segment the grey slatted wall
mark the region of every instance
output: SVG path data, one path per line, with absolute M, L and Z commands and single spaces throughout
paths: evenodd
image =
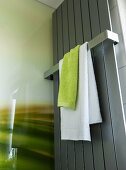
M 118 83 L 118 78 L 116 66 L 115 61 L 115 54 L 114 47 L 112 43 L 106 41 L 92 50 L 92 55 L 94 66 L 98 90 L 101 110 L 103 119 L 103 123 L 98 125 L 92 125 L 91 130 L 92 142 L 78 141 L 79 142 L 71 141 L 61 141 L 60 136 L 60 112 L 57 106 L 58 85 L 59 85 L 58 73 L 54 73 L 54 108 L 55 112 L 54 117 L 55 156 L 55 170 L 126 170 L 126 165 L 125 161 L 126 153 L 122 151 L 122 144 L 126 143 L 124 125 L 122 113 L 122 107 L 120 97 L 120 93 Z M 111 30 L 108 6 L 107 0 L 65 0 L 60 6 L 53 14 L 53 32 L 54 64 L 58 62 L 63 56 L 67 52 L 78 44 L 81 44 L 85 42 L 90 40 L 101 32 L 107 29 Z M 120 138 L 122 139 L 120 142 Z

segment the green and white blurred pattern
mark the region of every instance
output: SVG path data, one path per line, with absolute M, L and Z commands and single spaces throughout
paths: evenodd
M 43 79 L 43 74 L 52 64 L 53 57 L 52 46 L 52 14 L 54 10 L 34 0 L 0 0 L 0 170 L 54 170 L 53 137 L 53 83 Z
M 35 106 L 31 105 L 33 106 L 26 106 L 28 107 L 20 106 L 16 106 L 14 120 L 14 124 L 13 129 L 9 128 L 11 124 L 8 122 L 13 120 L 12 119 L 8 119 L 8 115 L 10 114 L 10 109 L 5 108 L 5 109 L 0 110 L 1 119 L 0 134 L 0 147 L 1 151 L 0 158 L 0 170 L 4 169 L 5 170 L 38 170 L 40 169 L 45 170 L 52 170 L 54 166 L 53 164 L 54 160 L 53 145 L 53 107 L 48 105 Z M 17 151 L 13 157 L 13 154 L 10 158 L 10 152 L 12 148 L 17 148 Z

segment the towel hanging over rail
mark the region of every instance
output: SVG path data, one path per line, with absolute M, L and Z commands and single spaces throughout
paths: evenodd
M 60 107 L 61 115 L 61 139 L 64 140 L 82 140 L 91 141 L 90 132 L 90 124 L 92 124 L 101 123 L 102 121 L 99 104 L 98 96 L 95 78 L 92 60 L 91 55 L 91 53 L 88 47 L 88 43 L 87 42 L 80 46 L 79 53 L 79 64 L 78 87 L 77 100 L 76 109 L 74 110 L 67 107 Z M 59 75 L 61 81 L 61 76 L 62 64 L 63 58 L 59 63 Z M 68 85 L 69 87 L 69 82 L 65 85 L 67 86 Z
M 101 33 L 90 41 L 88 44 L 89 44 L 89 49 L 92 49 L 93 48 L 104 41 L 107 40 L 113 41 L 114 44 L 117 44 L 119 41 L 118 34 L 115 33 L 111 31 L 107 30 Z M 53 66 L 48 70 L 44 73 L 44 77 L 45 79 L 49 79 L 52 80 L 52 77 L 55 72 L 59 70 L 59 63 L 57 63 L 57 64 Z

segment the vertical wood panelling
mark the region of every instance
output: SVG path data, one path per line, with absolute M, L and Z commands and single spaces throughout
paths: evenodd
M 64 54 L 69 51 L 69 42 L 68 27 L 68 20 L 67 7 L 67 3 L 65 0 L 62 5 L 62 22 L 63 30 L 62 28 L 63 32 L 63 52 Z M 68 155 L 67 146 L 68 148 L 67 143 L 67 141 L 63 140 L 61 141 L 62 153 L 61 151 L 62 157 L 62 169 L 64 170 L 68 170 Z
M 65 16 L 62 17 L 62 4 L 57 11 L 58 28 L 60 30 L 58 34 L 58 38 L 60 42 L 58 45 L 59 50 L 60 49 L 58 57 L 58 59 L 59 61 L 62 57 L 63 59 L 64 50 L 64 46 L 63 39 L 64 41 L 63 34 L 63 22 L 62 18 Z M 65 169 L 67 170 L 67 141 L 61 140 L 61 169 Z
M 68 3 L 68 19 L 69 33 L 69 38 L 70 48 L 73 48 L 75 45 L 75 25 L 74 18 L 74 14 L 73 7 L 74 9 L 73 4 L 73 0 L 69 0 L 67 1 Z
M 83 39 L 82 26 L 82 22 L 81 11 L 80 4 L 80 0 L 73 0 L 74 6 L 75 24 L 75 33 L 76 37 L 75 38 L 76 42 L 76 46 L 77 44 L 81 44 L 83 43 Z M 75 142 L 75 146 L 76 160 L 75 158 L 76 164 L 76 170 L 78 170 L 82 169 L 84 170 L 84 158 L 83 143 L 82 141 L 77 141 Z
M 70 50 L 69 43 L 69 33 L 68 28 L 69 30 L 68 22 L 68 18 L 67 5 L 67 1 L 65 0 L 62 5 L 62 12 L 63 26 L 63 41 L 64 49 L 64 53 L 66 53 Z
M 91 29 L 90 22 L 89 9 L 88 0 L 81 0 L 81 4 L 82 20 L 83 32 L 84 42 L 91 40 Z M 84 152 L 84 158 L 85 170 L 94 170 L 93 158 L 92 149 L 92 142 L 83 142 Z
M 99 94 L 102 95 L 101 98 L 102 99 L 104 99 L 104 104 L 103 101 L 101 106 L 104 120 L 104 121 L 102 125 L 103 142 L 103 146 L 104 154 L 105 164 L 106 170 L 113 169 L 118 169 L 116 159 L 115 146 L 113 133 L 113 129 L 111 115 L 110 104 L 108 91 L 107 78 L 105 65 L 105 61 L 106 56 L 104 56 L 104 47 L 102 46 L 103 49 L 102 52 L 100 52 L 96 51 L 100 54 L 97 54 L 99 57 L 101 53 L 103 57 L 103 60 L 101 64 L 102 64 L 105 70 L 102 75 L 105 75 L 101 77 L 100 80 L 102 80 L 102 83 L 100 88 L 98 89 L 101 89 Z M 100 28 L 101 32 L 107 29 L 111 30 L 111 26 L 110 22 L 108 6 L 107 1 L 101 0 L 100 1 L 98 0 L 99 14 L 100 24 Z M 113 49 L 113 47 L 110 48 Z M 96 67 L 98 68 L 97 65 Z M 114 56 L 113 57 L 114 59 Z
M 57 28 L 58 42 L 58 61 L 63 58 L 63 46 L 62 41 L 63 43 L 62 30 L 62 10 L 61 5 L 57 10 Z
M 82 19 L 81 10 L 81 6 L 80 2 L 81 4 L 80 0 L 75 0 L 73 1 L 74 3 L 74 8 L 75 22 L 75 26 L 76 38 L 75 36 L 76 40 L 76 44 L 82 44 L 83 43 L 83 39 L 82 26 Z
M 53 31 L 52 29 L 53 33 L 53 56 L 54 54 L 53 59 L 53 64 L 56 64 L 58 62 L 57 53 L 57 23 L 56 12 L 54 12 L 52 18 L 52 27 Z
M 100 48 L 97 48 L 95 51 L 95 56 L 97 56 L 97 60 L 94 60 L 95 64 L 95 70 L 98 88 L 99 93 L 99 97 L 103 122 L 101 125 L 102 134 L 103 144 L 104 159 L 105 165 L 106 170 L 108 170 L 112 168 L 116 170 L 116 164 L 114 148 L 113 137 L 111 122 L 111 115 L 109 105 L 108 94 L 106 86 L 106 78 L 104 64 L 103 54 L 103 50 L 100 45 Z
M 58 74 L 54 74 L 54 87 L 53 85 L 54 89 L 54 133 L 55 131 L 54 135 L 54 139 L 55 155 L 55 170 L 61 170 L 61 152 L 60 148 L 61 150 L 60 137 L 60 125 L 59 108 L 57 107 L 57 103 L 58 89 L 57 91 L 59 83 Z M 54 41 L 53 50 L 53 54 L 54 58 L 53 56 L 54 63 L 57 63 L 58 61 L 58 55 L 57 50 L 58 46 L 57 29 L 57 19 L 56 10 L 53 14 L 53 37 Z
M 108 5 L 108 0 L 104 1 L 106 0 L 97 0 L 98 2 L 98 8 L 99 14 L 100 24 L 100 28 L 102 32 L 106 30 L 107 29 L 112 30 L 110 19 L 110 13 Z
M 96 0 L 89 0 L 89 7 L 90 15 L 91 27 L 92 37 L 90 38 L 94 38 L 96 36 L 100 33 L 99 20 L 99 15 L 98 11 L 97 2 Z
M 112 120 L 113 130 L 115 145 L 117 160 L 118 169 L 121 170 L 125 170 L 126 168 L 126 163 L 125 159 L 126 155 L 126 149 L 125 145 L 126 141 L 125 135 L 125 131 L 122 112 L 122 105 L 120 99 L 121 98 L 116 96 L 120 96 L 119 87 L 117 83 L 118 79 L 117 72 L 116 73 L 117 66 L 115 63 L 115 51 L 113 51 L 113 44 L 110 42 L 104 42 L 104 49 L 105 63 L 107 79 L 107 83 L 109 96 L 110 106 Z
M 74 47 L 75 45 L 75 26 L 74 17 L 73 4 L 73 0 L 68 0 L 67 3 L 68 1 L 67 5 L 68 13 L 68 25 L 69 31 L 68 29 L 69 33 L 69 39 L 70 49 Z M 68 141 L 68 169 L 71 170 L 75 170 L 75 145 L 74 141 Z
M 104 52 L 105 56 L 104 57 L 106 70 L 107 80 L 107 84 L 109 96 L 110 105 L 112 121 L 114 138 L 116 153 L 116 154 L 118 169 L 124 170 L 126 166 L 125 159 L 125 157 L 123 153 L 126 153 L 126 150 L 123 149 L 124 144 L 126 141 L 125 136 L 124 121 L 123 123 L 122 107 L 123 107 L 120 100 L 120 94 L 118 82 L 119 82 L 118 76 L 118 72 L 115 54 L 114 48 L 112 43 L 108 42 L 105 42 L 103 43 L 104 47 Z M 102 4 L 101 3 L 104 3 L 104 7 L 105 6 L 105 2 L 102 0 L 102 2 L 100 0 L 99 3 L 99 9 L 101 12 L 102 8 Z M 105 15 L 103 16 L 102 12 L 100 16 L 102 18 L 108 17 Z M 101 21 L 102 29 L 106 28 L 106 25 L 105 27 Z M 110 29 L 111 29 L 111 27 L 109 23 L 108 23 L 107 27 Z M 112 100 L 113 96 L 115 99 L 116 100 Z M 118 98 L 113 95 L 119 96 Z M 111 78 L 113 75 L 113 81 Z M 119 123 L 117 120 L 119 120 L 120 119 Z M 117 131 L 117 127 L 119 127 L 118 129 Z M 117 132 L 118 130 L 118 134 Z M 120 139 L 121 137 L 121 141 Z
M 89 5 L 88 0 L 81 0 L 81 7 L 82 19 L 83 33 L 84 38 L 84 42 L 92 40 L 91 39 L 91 27 L 90 18 L 89 9 Z
M 109 96 L 110 108 L 111 112 L 111 116 L 113 131 L 114 140 L 116 156 L 118 169 L 121 170 L 122 170 L 126 169 L 126 164 L 125 160 L 126 154 L 126 149 L 124 146 L 126 142 L 125 133 L 124 123 L 123 118 L 123 114 L 122 116 L 123 111 L 122 110 L 123 106 L 120 99 L 121 96 L 120 95 L 119 87 L 118 82 L 119 84 L 118 72 L 116 60 L 116 56 L 113 45 L 111 42 L 106 41 L 106 42 L 103 43 L 104 49 L 104 58 L 106 71 L 107 83 L 108 90 Z M 101 30 L 108 28 L 106 29 L 111 29 L 111 24 L 106 22 L 106 26 L 102 21 L 102 19 L 106 21 L 107 20 L 108 20 L 109 16 L 105 15 L 101 12 L 103 9 L 102 5 L 107 6 L 103 0 L 99 1 L 98 0 L 100 16 Z M 114 97 L 114 101 L 113 99 Z M 107 15 L 107 12 L 106 13 Z M 116 97 L 117 96 L 119 97 Z
M 126 164 L 125 162 L 126 150 L 124 146 L 126 142 L 125 135 L 120 97 L 118 82 L 118 77 L 116 69 L 114 48 L 112 44 L 113 43 L 106 42 L 96 47 L 92 52 L 93 61 L 98 91 L 101 111 L 103 119 L 103 123 L 98 125 L 91 125 L 91 130 L 92 142 L 80 141 L 61 141 L 60 132 L 60 113 L 57 107 L 58 85 L 59 87 L 58 73 L 54 74 L 54 108 L 55 112 L 54 116 L 55 146 L 55 170 L 125 170 Z M 54 63 L 56 63 L 62 58 L 64 54 L 77 45 L 90 40 L 101 32 L 107 29 L 111 30 L 111 27 L 109 15 L 108 4 L 107 0 L 65 0 L 61 6 L 54 12 L 53 17 L 53 31 L 54 53 Z
M 105 169 L 104 164 L 104 156 L 102 142 L 102 138 L 101 125 L 91 125 L 92 142 L 93 146 L 94 163 L 95 169 L 103 170 Z M 90 17 L 91 24 L 92 38 L 99 34 L 100 32 L 99 19 L 98 12 L 97 1 L 95 0 L 89 0 Z M 94 53 L 92 53 L 92 57 L 93 56 L 95 57 L 92 59 L 95 60 L 96 60 L 96 56 L 94 56 L 94 55 L 95 51 L 95 50 L 94 48 Z

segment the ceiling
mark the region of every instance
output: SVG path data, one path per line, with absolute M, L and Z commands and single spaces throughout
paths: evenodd
M 36 0 L 51 7 L 55 9 L 65 0 Z

